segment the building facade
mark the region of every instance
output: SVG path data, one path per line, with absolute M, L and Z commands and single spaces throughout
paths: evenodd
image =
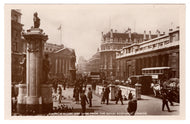
M 115 79 L 116 75 L 116 71 L 117 67 L 116 62 L 116 52 L 118 52 L 124 47 L 129 46 L 134 43 L 139 43 L 143 41 L 144 40 L 146 40 L 157 37 L 155 36 L 157 35 L 152 35 L 150 31 L 147 35 L 145 31 L 144 34 L 138 34 L 135 32 L 132 33 L 130 27 L 126 32 L 122 33 L 118 33 L 116 29 L 114 33 L 112 28 L 108 33 L 105 34 L 104 35 L 102 31 L 102 37 L 100 49 L 100 66 L 101 76 L 105 78 L 103 79 Z
M 21 35 L 22 29 L 23 24 L 21 24 L 21 15 L 22 15 L 20 10 L 12 9 L 11 12 L 11 76 L 12 82 L 17 83 L 21 81 L 22 81 L 22 66 L 20 64 L 21 60 L 22 61 L 24 53 L 25 55 L 26 53 L 26 44 L 24 39 Z
M 162 67 L 160 68 L 166 67 L 171 68 L 171 73 L 167 75 L 166 74 L 166 78 L 170 78 L 172 77 L 179 78 L 179 45 L 180 41 L 179 37 L 180 31 L 178 26 L 175 30 L 170 29 L 168 34 L 162 35 L 159 34 L 159 32 L 158 32 L 158 36 L 155 38 L 151 39 L 141 42 L 134 43 L 130 45 L 123 48 L 118 52 L 116 54 L 117 66 L 116 79 L 123 80 L 127 80 L 127 78 L 133 75 L 142 75 L 142 70 L 143 68 L 147 68 Z
M 76 70 L 75 65 L 76 61 L 76 57 L 74 49 L 68 48 L 63 48 L 61 49 L 56 51 L 50 54 L 49 55 L 51 69 L 50 67 L 50 77 L 62 78 L 66 78 L 71 80 L 75 80 L 76 76 Z
M 63 44 L 59 45 L 45 42 L 47 43 L 44 44 L 44 52 L 47 53 L 52 53 L 60 49 L 64 48 L 64 45 Z
M 100 70 L 100 54 L 98 50 L 97 53 L 92 56 L 88 61 L 86 67 L 86 69 L 88 73 L 93 72 L 98 72 L 99 74 Z
M 87 74 L 87 69 L 86 64 L 87 66 L 87 60 L 82 56 L 80 56 L 78 60 L 77 69 L 77 74 Z

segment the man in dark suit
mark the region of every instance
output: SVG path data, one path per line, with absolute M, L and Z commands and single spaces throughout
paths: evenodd
M 168 97 L 165 89 L 164 91 L 163 89 L 162 94 L 162 111 L 164 111 L 165 104 L 168 110 L 168 112 L 171 112 L 169 107 L 168 104 Z
M 120 99 L 122 106 L 123 104 L 122 92 L 121 89 L 119 89 L 117 94 L 117 98 L 116 103 L 117 104 Z
M 106 87 L 105 92 L 105 98 L 107 102 L 106 104 L 108 105 L 109 103 L 109 95 L 110 91 L 109 87 Z
M 85 115 L 86 107 L 86 101 L 88 104 L 88 100 L 85 94 L 85 90 L 82 90 L 82 92 L 80 96 L 81 100 L 82 114 Z
M 93 99 L 92 95 L 92 91 L 90 87 L 87 89 L 89 89 L 88 94 L 89 103 L 89 107 L 92 107 L 92 97 Z

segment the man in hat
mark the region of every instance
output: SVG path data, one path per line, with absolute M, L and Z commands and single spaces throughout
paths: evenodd
M 85 94 L 85 90 L 82 90 L 82 92 L 80 96 L 81 100 L 82 113 L 81 114 L 85 115 L 86 109 L 86 102 L 89 103 L 87 98 Z

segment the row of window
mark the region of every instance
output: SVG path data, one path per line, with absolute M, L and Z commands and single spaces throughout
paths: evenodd
M 111 46 L 107 45 L 109 46 L 101 46 L 101 50 L 113 50 L 111 49 L 118 50 L 120 49 L 125 46 Z
M 154 41 L 155 43 L 154 44 L 151 42 L 147 44 L 143 45 L 139 48 L 133 48 L 133 47 L 125 49 L 121 51 L 121 54 L 126 54 L 134 52 L 143 51 L 145 51 L 149 49 L 153 49 L 163 47 L 163 46 L 173 42 L 173 40 L 169 40 L 169 37 L 165 38 Z M 177 35 L 175 35 L 176 36 L 177 38 Z M 176 38 L 174 39 L 177 40 Z
M 124 38 L 126 39 L 121 38 L 117 38 L 117 37 L 112 39 L 108 37 L 107 37 L 103 39 L 104 41 L 109 42 L 113 41 L 114 42 L 128 42 L 132 39 L 128 38 Z M 141 38 L 137 39 L 135 38 L 134 37 L 134 42 L 142 42 L 144 40 Z

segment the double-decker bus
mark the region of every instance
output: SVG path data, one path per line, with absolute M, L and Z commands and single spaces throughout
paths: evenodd
M 143 68 L 142 71 L 142 75 L 147 75 L 152 76 L 152 79 L 157 81 L 158 82 L 164 78 L 169 79 L 169 76 L 171 72 L 171 67 L 153 67 L 149 68 Z
M 159 96 L 161 93 L 161 89 L 164 88 L 165 90 L 168 83 L 170 77 L 171 71 L 171 67 L 152 67 L 150 68 L 143 68 L 142 71 L 142 75 L 145 75 L 152 76 L 152 80 L 153 82 L 151 83 L 151 87 L 155 96 Z
M 91 80 L 100 80 L 100 73 L 98 72 L 90 72 L 89 76 Z

